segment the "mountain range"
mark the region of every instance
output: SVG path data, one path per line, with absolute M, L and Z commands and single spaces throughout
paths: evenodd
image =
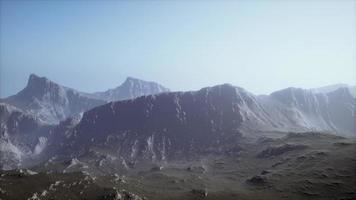
M 175 92 L 139 97 L 133 100 L 112 102 L 95 108 L 85 112 L 79 123 L 69 131 L 66 149 L 70 152 L 84 152 L 95 146 L 100 146 L 119 155 L 126 160 L 140 160 L 145 159 L 162 161 L 189 158 L 196 155 L 212 154 L 216 153 L 233 152 L 242 136 L 248 136 L 254 132 L 258 133 L 279 131 L 290 132 L 324 131 L 340 135 L 356 136 L 355 120 L 356 101 L 344 87 L 326 94 L 316 94 L 307 90 L 291 88 L 275 92 L 267 96 L 256 96 L 243 89 L 228 84 L 224 84 L 191 92 Z
M 356 98 L 356 85 L 354 86 L 350 86 L 346 84 L 334 84 L 332 85 L 325 86 L 323 87 L 315 88 L 311 89 L 312 92 L 319 93 L 326 93 L 334 91 L 340 88 L 348 88 L 350 92 L 353 96 L 354 97 Z
M 242 88 L 226 84 L 203 88 L 197 91 L 181 92 L 172 92 L 157 83 L 143 81 L 128 77 L 123 84 L 114 89 L 90 94 L 77 91 L 57 84 L 43 77 L 31 75 L 26 87 L 16 95 L 3 99 L 1 106 L 1 129 L 2 145 L 2 159 L 11 154 L 20 155 L 30 158 L 32 164 L 38 154 L 43 153 L 42 159 L 60 155 L 65 155 L 70 157 L 83 155 L 95 147 L 117 154 L 125 161 L 156 160 L 160 161 L 193 157 L 196 155 L 230 153 L 236 152 L 238 141 L 243 137 L 269 132 L 291 132 L 326 131 L 337 135 L 356 136 L 356 100 L 348 87 L 341 87 L 326 91 L 289 88 L 274 92 L 269 95 L 255 95 Z M 22 164 L 27 163 L 21 159 Z
M 3 102 L 15 106 L 36 117 L 44 123 L 53 124 L 57 124 L 61 121 L 67 118 L 81 113 L 97 106 L 102 105 L 110 101 L 114 101 L 134 98 L 140 96 L 170 91 L 157 83 L 144 81 L 128 77 L 125 82 L 116 88 L 108 90 L 104 92 L 86 93 L 62 86 L 44 77 L 40 77 L 32 73 L 29 77 L 28 82 L 26 87 L 18 93 L 14 95 L 1 100 Z

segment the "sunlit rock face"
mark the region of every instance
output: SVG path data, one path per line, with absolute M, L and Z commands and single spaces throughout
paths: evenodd
M 147 82 L 132 78 L 128 78 L 122 85 L 112 91 L 104 94 L 114 94 L 108 98 L 99 98 L 97 94 L 92 94 L 80 92 L 60 85 L 44 77 L 40 77 L 32 73 L 28 80 L 26 87 L 17 94 L 1 100 L 0 108 L 1 142 L 2 146 L 1 151 L 1 160 L 8 164 L 4 168 L 16 168 L 29 160 L 38 162 L 40 158 L 46 159 L 46 155 L 53 153 L 52 149 L 47 149 L 48 146 L 55 145 L 67 138 L 71 137 L 73 127 L 78 124 L 81 119 L 83 112 L 87 111 L 94 107 L 102 105 L 106 103 L 110 100 L 134 98 L 138 96 L 164 92 L 169 90 L 153 82 Z
M 24 133 L 24 134 L 28 133 L 29 134 L 34 130 L 38 128 L 41 125 L 38 119 L 32 115 L 29 114 L 20 109 L 8 104 L 4 103 L 0 103 L 0 123 L 1 127 L 0 128 L 2 137 L 3 136 L 8 135 L 12 135 Z
M 47 135 L 48 131 L 48 127 L 41 123 L 37 118 L 32 115 L 27 113 L 20 109 L 5 103 L 0 103 L 0 169 L 10 169 L 17 168 L 23 165 L 26 159 L 30 158 L 34 155 L 38 155 L 46 148 L 46 144 L 47 138 L 39 136 L 42 134 Z
M 35 116 L 40 120 L 45 123 L 56 124 L 70 116 L 83 112 L 96 106 L 101 105 L 105 103 L 105 101 L 90 98 L 86 95 L 80 92 L 78 92 L 72 89 L 61 86 L 51 81 L 44 77 L 38 77 L 37 75 L 32 74 L 29 78 L 27 86 L 21 91 L 17 94 L 4 99 L 4 101 L 10 104 L 14 105 Z
M 56 124 L 65 119 L 79 114 L 97 106 L 102 105 L 108 102 L 121 100 L 132 99 L 141 96 L 160 93 L 169 91 L 168 89 L 156 83 L 141 80 L 129 77 L 123 84 L 114 89 L 108 90 L 104 92 L 88 93 L 79 92 L 73 89 L 62 86 L 44 77 L 40 77 L 34 74 L 31 74 L 26 87 L 17 94 L 2 100 L 2 101 L 15 106 L 35 116 L 44 123 L 52 124 Z
M 145 81 L 130 77 L 128 77 L 121 85 L 113 89 L 110 89 L 104 92 L 97 92 L 92 94 L 93 97 L 107 101 L 117 101 L 122 100 L 133 99 L 142 96 L 162 93 L 167 92 L 170 90 L 157 83 L 153 82 Z

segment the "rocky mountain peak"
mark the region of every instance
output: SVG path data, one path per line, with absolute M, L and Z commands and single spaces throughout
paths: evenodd
M 28 82 L 25 88 L 15 95 L 8 97 L 3 101 L 22 109 L 28 112 L 33 114 L 37 117 L 43 122 L 54 124 L 68 117 L 105 103 L 104 101 L 88 97 L 75 90 L 62 86 L 50 80 L 45 77 L 41 77 L 32 73 L 29 77 Z
M 206 88 L 209 89 L 209 90 L 223 93 L 234 94 L 242 92 L 242 93 L 245 92 L 247 93 L 247 91 L 240 87 L 237 87 L 232 85 L 228 83 L 226 83 L 218 85 L 211 87 Z M 203 89 L 204 91 L 204 88 Z
M 156 94 L 169 91 L 170 90 L 157 83 L 149 81 L 146 81 L 131 77 L 127 77 L 125 81 L 119 86 L 115 88 L 107 90 L 108 91 L 94 93 L 93 96 L 98 99 L 101 99 L 107 101 L 115 101 L 131 99 L 147 95 Z
M 128 76 L 124 82 L 124 83 L 131 82 L 138 82 L 142 81 L 142 80 L 129 76 Z
M 30 74 L 29 78 L 28 79 L 27 87 L 36 87 L 45 85 L 56 84 L 50 80 L 49 79 L 45 77 L 41 77 L 35 74 Z
M 306 101 L 306 98 L 310 98 L 310 96 L 314 96 L 315 95 L 313 92 L 299 88 L 291 87 L 288 88 L 274 92 L 271 95 L 272 97 L 277 99 L 282 102 L 288 105 L 293 105 L 300 101 Z
M 57 84 L 51 81 L 45 77 L 41 77 L 35 74 L 31 74 L 29 77 L 27 85 L 19 94 L 20 94 L 27 97 L 33 97 L 42 98 L 42 96 L 49 93 L 50 94 L 52 94 L 60 92 L 60 90 L 64 90 L 62 87 Z
M 334 91 L 330 92 L 330 94 L 339 95 L 344 96 L 342 97 L 353 98 L 349 88 L 347 87 L 342 87 L 337 89 Z
M 132 77 L 128 76 L 123 83 L 119 86 L 116 88 L 128 86 L 131 87 L 138 87 L 142 88 L 149 87 L 154 87 L 161 88 L 163 90 L 167 90 L 168 92 L 168 89 L 163 87 L 163 86 L 155 82 L 142 80 L 137 78 Z
M 352 98 L 356 98 L 356 86 L 351 86 L 347 84 L 339 83 L 341 84 L 335 84 L 322 87 L 317 88 L 313 88 L 309 90 L 315 93 L 321 93 L 323 94 L 335 92 L 336 90 L 341 89 L 343 90 L 343 93 L 348 93 L 353 96 L 352 97 Z
M 37 75 L 32 73 L 32 75 L 31 73 L 28 80 L 28 84 L 39 82 L 49 82 L 50 80 L 45 77 L 41 77 Z

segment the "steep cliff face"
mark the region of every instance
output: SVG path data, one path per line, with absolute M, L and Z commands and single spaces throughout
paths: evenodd
M 195 92 L 185 92 L 167 93 L 140 97 L 133 100 L 121 101 L 107 104 L 93 109 L 85 113 L 80 123 L 73 129 L 72 140 L 78 141 L 73 146 L 89 146 L 93 144 L 101 144 L 111 146 L 121 153 L 125 157 L 133 158 L 138 157 L 160 159 L 166 159 L 167 157 L 178 156 L 188 152 L 193 153 L 203 152 L 221 145 L 234 144 L 241 136 L 238 129 L 244 119 L 241 107 L 245 105 L 249 105 L 254 103 L 249 93 L 242 89 L 233 87 L 229 85 L 222 85 L 209 88 L 205 88 Z
M 29 113 L 36 117 L 43 122 L 51 124 L 55 124 L 62 120 L 63 120 L 70 116 L 83 112 L 92 108 L 96 106 L 101 105 L 105 103 L 105 101 L 90 98 L 83 94 L 72 89 L 61 86 L 51 81 L 44 77 L 39 77 L 33 74 L 29 78 L 27 86 L 21 91 L 17 94 L 4 99 L 4 102 L 14 105 Z
M 43 137 L 48 135 L 49 128 L 43 124 L 36 118 L 34 116 L 27 113 L 18 108 L 4 103 L 0 103 L 0 169 L 9 169 L 16 168 L 22 166 L 24 160 L 32 156 L 41 153 L 44 149 L 46 145 L 47 137 Z
M 34 117 L 31 115 L 27 114 L 20 109 L 5 103 L 0 103 L 0 124 L 1 136 L 10 135 L 25 134 L 29 134 L 34 130 L 40 127 L 41 125 L 39 121 Z

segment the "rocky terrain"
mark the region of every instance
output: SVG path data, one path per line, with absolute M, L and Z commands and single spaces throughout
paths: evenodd
M 171 92 L 157 84 L 129 78 L 120 86 L 112 90 L 91 94 L 84 93 L 61 86 L 45 78 L 31 75 L 28 84 L 24 90 L 13 96 L 4 99 L 0 105 L 1 126 L 0 149 L 1 170 L 0 183 L 0 199 L 355 199 L 356 162 L 355 158 L 356 114 L 356 100 L 351 93 L 349 88 L 342 87 L 325 92 L 292 88 L 277 91 L 269 95 L 255 95 L 242 88 L 226 84 L 203 88 L 197 91 L 181 92 Z M 21 192 L 17 192 L 18 188 L 22 188 Z
M 241 139 L 239 153 L 216 156 L 205 156 L 189 161 L 161 162 L 133 166 L 126 168 L 114 167 L 117 160 L 111 158 L 108 154 L 96 152 L 81 158 L 64 161 L 49 161 L 48 163 L 27 169 L 11 171 L 1 171 L 0 180 L 0 199 L 7 199 L 138 199 L 244 199 L 248 200 L 257 199 L 356 199 L 356 193 L 355 187 L 356 181 L 356 161 L 355 157 L 356 145 L 355 141 L 341 137 L 320 133 L 297 133 L 283 134 L 277 133 L 280 137 L 272 139 L 265 136 L 257 140 L 245 138 Z

